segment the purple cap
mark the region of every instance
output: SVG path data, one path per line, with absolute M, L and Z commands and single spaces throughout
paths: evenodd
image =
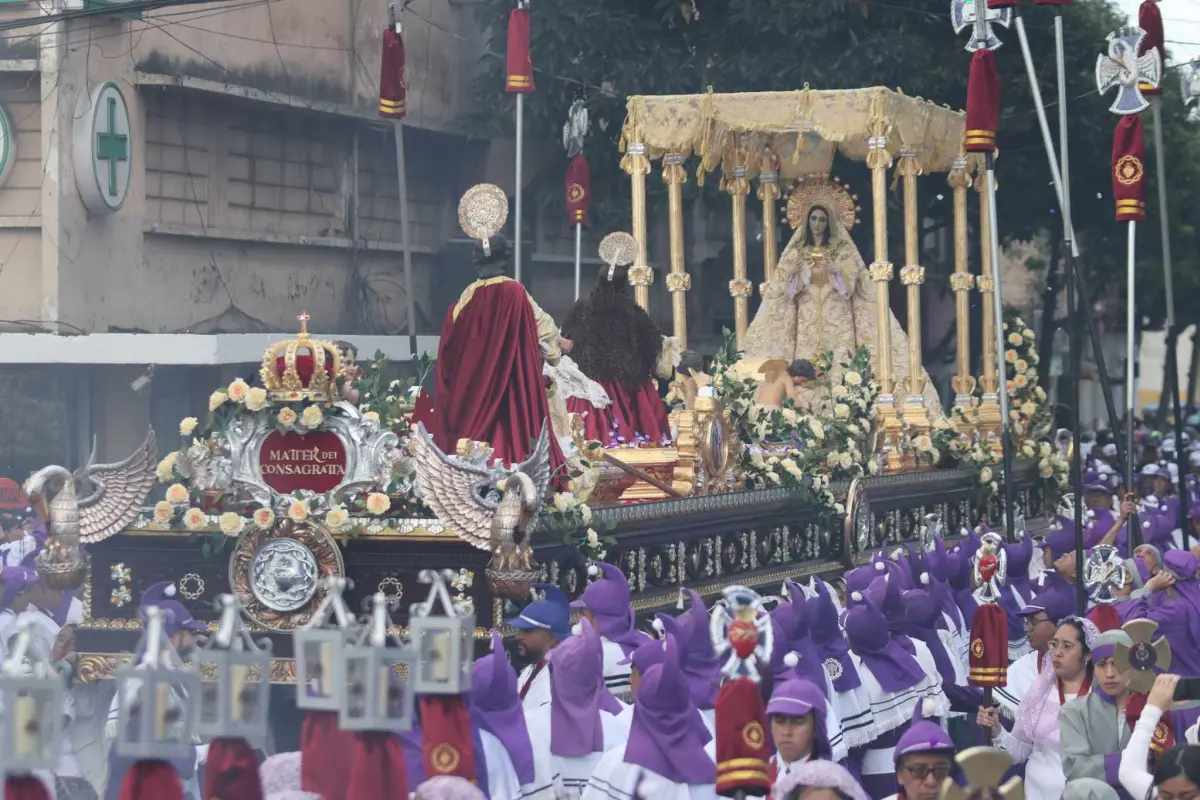
M 912 753 L 953 751 L 957 748 L 946 731 L 938 724 L 925 718 L 922 712 L 928 697 L 917 702 L 910 726 L 900 738 L 893 752 L 894 762 L 898 765 L 903 757 Z M 930 706 L 934 705 L 930 700 Z
M 570 608 L 578 610 L 588 610 L 596 613 L 617 616 L 624 616 L 630 608 L 631 590 L 627 579 L 620 569 L 604 562 L 594 562 L 595 571 L 588 569 L 594 574 L 598 574 L 598 579 L 589 584 L 580 597 L 571 603 Z
M 204 623 L 194 619 L 192 615 L 182 603 L 176 599 L 177 589 L 174 583 L 165 581 L 153 585 L 143 592 L 141 599 L 141 609 L 151 606 L 157 607 L 165 612 L 164 631 L 168 637 L 181 631 L 200 632 L 208 630 L 208 626 Z
M 1032 598 L 1030 604 L 1021 608 L 1017 614 L 1021 616 L 1031 616 L 1044 612 L 1050 620 L 1056 624 L 1075 613 L 1075 604 L 1072 598 L 1053 588 L 1045 588 Z
M 1053 558 L 1057 559 L 1075 549 L 1075 526 L 1073 521 L 1061 515 L 1057 515 L 1050 524 L 1044 538 L 1044 545 L 1051 553 Z
M 616 663 L 620 665 L 630 665 L 640 673 L 644 675 L 647 669 L 653 665 L 663 663 L 665 657 L 664 642 L 657 639 L 649 639 L 639 646 L 629 655 Z
M 816 710 L 824 711 L 826 704 L 824 692 L 810 681 L 802 679 L 790 679 L 782 682 L 775 687 L 766 708 L 767 716 L 778 714 L 797 717 L 803 716 Z
M 1189 551 L 1177 550 L 1169 550 L 1163 556 L 1162 561 L 1163 567 L 1171 572 L 1177 580 L 1185 581 L 1195 579 L 1200 563 L 1195 555 Z
M 22 566 L 0 568 L 0 580 L 3 584 L 4 592 L 0 607 L 9 608 L 16 597 L 35 583 L 38 579 L 38 574 L 33 570 Z
M 1094 663 L 1112 657 L 1118 644 L 1133 648 L 1133 642 L 1129 634 L 1119 628 L 1103 632 L 1096 636 L 1093 644 L 1090 649 Z
M 1084 492 L 1098 492 L 1111 494 L 1114 489 L 1111 476 L 1107 473 L 1103 473 L 1096 471 L 1088 471 L 1082 477 Z

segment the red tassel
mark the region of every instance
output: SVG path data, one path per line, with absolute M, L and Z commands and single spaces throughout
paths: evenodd
M 347 788 L 350 781 L 355 738 L 353 733 L 339 730 L 337 712 L 321 711 L 310 711 L 305 719 L 301 733 L 301 787 L 303 791 L 319 794 L 326 800 L 345 800 Z
M 165 761 L 137 761 L 126 774 L 120 790 L 119 800 L 183 800 L 183 787 L 180 778 L 172 765 Z
M 1138 20 L 1138 25 L 1146 34 L 1141 45 L 1139 55 L 1143 55 L 1152 49 L 1156 49 L 1159 54 L 1161 63 L 1166 67 L 1166 61 L 1164 45 L 1165 40 L 1163 22 L 1160 10 L 1157 3 L 1152 0 L 1144 0 L 1139 7 Z M 1162 83 L 1157 87 L 1140 82 L 1139 87 L 1143 94 L 1149 95 L 1162 94 Z
M 51 800 L 51 795 L 41 780 L 31 775 L 22 775 L 20 776 L 11 776 L 6 779 L 4 793 L 5 800 Z
M 258 760 L 253 750 L 244 739 L 218 738 L 211 743 L 206 763 L 203 797 L 224 800 L 263 800 L 263 791 L 260 777 Z
M 1121 627 L 1120 616 L 1112 605 L 1096 605 L 1089 613 L 1089 618 L 1097 627 L 1100 632 L 1115 630 Z
M 1120 119 L 1114 133 L 1112 164 L 1112 182 L 1117 222 L 1143 222 L 1145 218 L 1145 187 L 1144 134 L 1143 123 L 1138 115 L 1127 115 Z
M 590 200 L 590 171 L 588 163 L 585 157 L 581 155 L 575 157 L 570 163 L 567 170 L 565 180 L 565 194 L 568 217 L 572 225 L 586 222 Z
M 384 118 L 397 119 L 403 118 L 406 114 L 405 53 L 402 36 L 389 26 L 383 32 L 382 41 L 381 72 L 379 86 L 379 115 Z
M 965 151 L 991 153 L 996 150 L 996 134 L 999 118 L 999 78 L 994 55 L 990 50 L 976 50 L 972 57 L 967 88 Z
M 968 683 L 972 686 L 981 687 L 999 687 L 1007 685 L 1008 645 L 1008 623 L 1004 610 L 997 604 L 985 604 L 978 607 L 975 613 L 971 628 Z
M 766 795 L 772 784 L 768 763 L 771 755 L 766 730 L 766 710 L 758 685 L 746 678 L 741 678 L 722 685 L 715 702 L 716 774 L 717 793 L 722 796 L 731 796 L 740 791 L 752 796 Z
M 421 735 L 426 778 L 448 775 L 453 775 L 474 783 L 477 778 L 469 711 L 463 696 L 427 696 L 420 698 Z
M 357 735 L 352 764 L 352 775 L 346 796 L 348 800 L 380 800 L 384 798 L 409 798 L 405 767 L 405 757 L 402 745 L 394 734 L 383 732 L 364 732 Z
M 529 11 L 519 7 L 511 12 L 508 29 L 505 91 L 511 93 L 530 93 L 535 89 L 530 49 L 531 33 Z

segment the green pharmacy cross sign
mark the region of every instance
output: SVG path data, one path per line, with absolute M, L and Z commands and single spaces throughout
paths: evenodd
M 87 93 L 79 95 L 74 122 L 74 169 L 81 199 L 90 213 L 104 215 L 117 211 L 122 207 L 128 194 L 131 181 L 134 144 L 131 127 L 131 115 L 120 87 L 111 81 L 91 86 Z
M 110 197 L 115 197 L 118 193 L 118 170 L 119 162 L 127 162 L 129 157 L 128 136 L 116 133 L 117 127 L 117 98 L 109 97 L 106 104 L 107 112 L 107 131 L 96 133 L 96 158 L 107 163 L 108 179 L 108 185 L 107 192 Z

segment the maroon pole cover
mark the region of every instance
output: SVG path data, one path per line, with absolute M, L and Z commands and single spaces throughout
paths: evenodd
M 1121 116 L 1114 133 L 1112 164 L 1112 183 L 1115 202 L 1116 222 L 1143 222 L 1145 218 L 1145 185 L 1146 181 L 1144 147 L 1144 133 L 1142 121 L 1138 115 Z
M 739 791 L 751 796 L 762 796 L 771 790 L 769 767 L 771 751 L 765 727 L 767 722 L 764 703 L 758 684 L 745 677 L 726 682 L 720 689 L 715 702 L 716 786 L 718 795 L 732 797 Z
M 580 155 L 574 158 L 568 166 L 565 178 L 565 199 L 569 219 L 572 225 L 586 222 L 590 200 L 590 171 L 588 163 L 584 156 Z
M 402 36 L 390 26 L 383 31 L 382 41 L 381 72 L 379 86 L 379 115 L 384 118 L 395 119 L 403 118 L 406 114 L 405 53 Z
M 531 29 L 528 9 L 517 7 L 510 14 L 507 38 L 506 71 L 505 91 L 509 93 L 530 93 L 535 89 L 530 50 Z
M 996 136 L 999 114 L 999 79 L 994 55 L 990 50 L 982 49 L 974 52 L 971 62 L 967 90 L 965 148 L 968 152 L 993 153 L 996 148 Z
M 1164 31 L 1162 17 L 1157 3 L 1152 0 L 1144 0 L 1139 7 L 1138 20 L 1138 25 L 1145 33 L 1140 49 L 1139 55 L 1143 55 L 1153 48 L 1158 50 L 1161 62 L 1165 68 L 1167 64 L 1164 47 Z M 1143 94 L 1149 95 L 1162 94 L 1161 81 L 1158 87 L 1144 82 L 1139 82 L 1139 87 Z

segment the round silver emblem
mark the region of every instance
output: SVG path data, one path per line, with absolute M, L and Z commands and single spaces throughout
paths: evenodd
M 320 576 L 316 559 L 308 547 L 294 539 L 286 538 L 277 538 L 269 541 L 255 554 L 250 569 L 250 586 L 256 598 L 270 609 L 281 612 L 292 612 L 302 607 L 311 600 L 317 589 Z
M 832 658 L 828 658 L 823 663 L 824 668 L 831 680 L 836 680 L 842 677 L 843 673 L 843 666 L 839 660 Z

